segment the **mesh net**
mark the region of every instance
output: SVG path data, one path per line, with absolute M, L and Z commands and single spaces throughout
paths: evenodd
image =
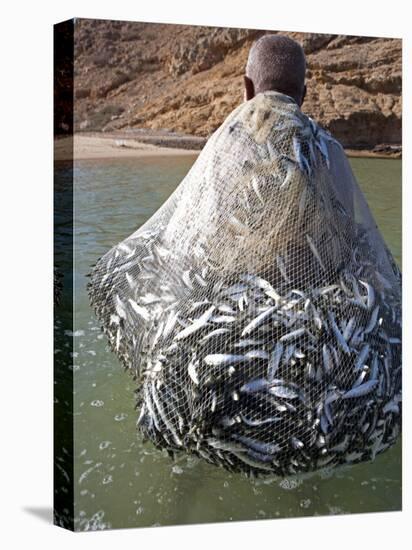
M 137 380 L 138 427 L 157 447 L 194 453 L 211 463 L 249 474 L 291 475 L 337 465 L 370 460 L 395 442 L 401 423 L 401 280 L 399 271 L 380 234 L 339 143 L 302 112 L 289 96 L 267 91 L 236 108 L 207 143 L 192 168 L 164 205 L 138 230 L 103 256 L 92 270 L 89 288 L 91 300 L 112 349 Z

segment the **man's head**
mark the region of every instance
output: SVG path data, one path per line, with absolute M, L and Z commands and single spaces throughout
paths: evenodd
M 306 91 L 305 80 L 306 61 L 303 49 L 298 43 L 283 35 L 264 35 L 253 44 L 249 53 L 246 69 L 245 82 L 245 96 L 246 100 L 253 98 L 258 93 L 271 90 L 285 94 L 293 98 L 300 106 L 304 99 Z

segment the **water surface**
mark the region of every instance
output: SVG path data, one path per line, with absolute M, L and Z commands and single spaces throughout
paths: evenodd
M 105 161 L 78 161 L 75 166 L 75 298 L 74 401 L 74 464 L 75 528 L 82 530 L 270 518 L 400 510 L 401 506 L 401 442 L 373 462 L 302 479 L 251 480 L 239 474 L 232 474 L 193 457 L 182 455 L 176 463 L 149 443 L 143 444 L 135 428 L 134 383 L 107 347 L 106 341 L 90 308 L 86 291 L 87 273 L 98 258 L 112 246 L 130 234 L 150 217 L 171 193 L 187 172 L 196 157 L 128 159 Z M 401 263 L 401 162 L 396 160 L 366 159 L 352 159 L 351 163 L 383 234 L 397 261 Z M 62 340 L 61 349 L 67 344 Z

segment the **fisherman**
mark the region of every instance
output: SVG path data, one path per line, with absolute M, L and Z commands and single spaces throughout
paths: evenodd
M 301 107 L 306 96 L 307 88 L 305 83 L 306 61 L 303 48 L 297 42 L 286 36 L 278 34 L 267 34 L 258 39 L 252 46 L 249 53 L 244 79 L 244 97 L 245 101 L 251 100 L 258 94 L 273 91 L 285 95 L 294 100 L 297 105 Z M 345 177 L 352 180 L 352 174 L 344 155 L 335 157 L 333 165 L 329 167 L 333 174 L 332 179 Z M 339 198 L 349 212 L 353 213 L 353 205 L 348 194 L 340 193 Z
M 290 96 L 301 107 L 306 95 L 305 75 L 306 69 L 306 63 L 304 51 L 298 43 L 288 37 L 281 35 L 264 35 L 253 44 L 249 54 L 244 78 L 245 90 L 245 101 L 249 100 L 259 93 L 271 90 Z
M 192 452 L 229 470 L 287 475 L 371 459 L 395 443 L 401 423 L 401 325 L 400 278 L 339 142 L 300 110 L 306 94 L 305 78 L 306 62 L 302 46 L 282 35 L 264 35 L 251 46 L 244 79 L 245 101 L 234 109 L 210 138 L 187 175 L 162 208 L 139 229 L 108 252 L 97 263 L 91 275 L 90 297 L 113 350 L 138 381 L 139 429 L 160 448 Z

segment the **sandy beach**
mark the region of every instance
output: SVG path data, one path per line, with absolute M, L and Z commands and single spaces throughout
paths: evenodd
M 67 137 L 55 140 L 54 145 L 54 157 L 56 161 L 70 160 L 74 157 L 74 160 L 103 159 L 118 158 L 137 157 L 189 155 L 195 155 L 199 153 L 199 149 L 190 149 L 175 147 L 168 147 L 156 145 L 133 139 L 116 138 L 112 136 L 88 136 L 75 134 L 73 138 Z
M 55 161 L 76 160 L 129 158 L 186 155 L 198 155 L 206 140 L 190 136 L 168 135 L 160 133 L 144 134 L 134 137 L 119 133 L 103 134 L 99 133 L 93 134 L 75 134 L 73 138 L 67 137 L 56 139 L 54 143 Z M 344 149 L 348 157 L 382 158 L 401 158 L 401 152 Z

